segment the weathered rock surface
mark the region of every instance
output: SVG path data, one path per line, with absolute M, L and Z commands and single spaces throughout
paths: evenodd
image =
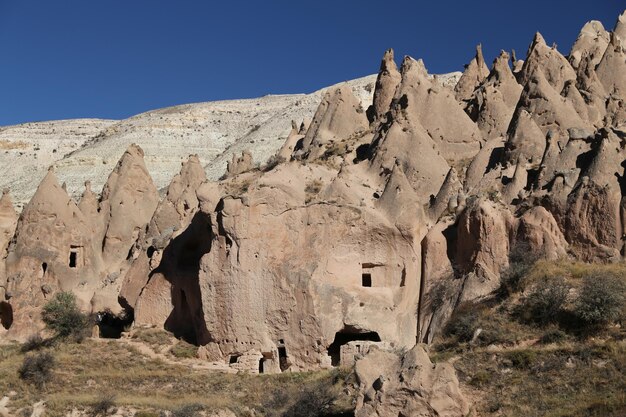
M 378 416 L 382 417 L 409 416 L 433 416 L 460 417 L 468 415 L 470 409 L 469 404 L 460 391 L 459 384 L 453 367 L 447 363 L 432 364 L 423 345 L 418 345 L 403 355 L 379 350 L 372 351 L 356 363 L 355 369 L 360 388 L 355 414 L 356 417 Z
M 465 70 L 455 87 L 455 95 L 458 101 L 466 101 L 470 99 L 475 89 L 482 84 L 489 74 L 489 70 L 484 61 L 481 45 L 476 46 L 476 56 L 466 65 Z
M 397 68 L 394 58 L 394 53 L 393 49 L 389 49 L 385 53 L 382 60 L 376 82 L 376 87 L 374 93 L 372 106 L 368 110 L 368 116 L 371 122 L 379 122 L 383 121 L 384 115 L 388 112 L 397 87 L 401 79 L 401 75 Z
M 429 76 L 422 61 L 406 56 L 398 72 L 390 50 L 384 54 L 368 114 L 358 88 L 348 82 L 326 91 L 311 122 L 280 124 L 289 133 L 262 151 L 246 140 L 234 142 L 226 154 L 230 160 L 226 176 L 215 181 L 216 158 L 209 169 L 201 149 L 184 163 L 160 199 L 140 146 L 128 146 L 100 193 L 87 182 L 79 202 L 72 200 L 51 169 L 18 219 L 6 193 L 0 201 L 0 318 L 3 337 L 23 338 L 40 328 L 39 309 L 56 291 L 75 291 L 84 310 L 134 319 L 134 325 L 161 327 L 198 346 L 198 356 L 236 371 L 275 373 L 355 364 L 362 389 L 355 415 L 386 415 L 462 416 L 469 410 L 450 366 L 430 363 L 420 342 L 432 343 L 456 308 L 495 296 L 513 248 L 521 246 L 533 254 L 553 259 L 570 256 L 583 261 L 614 262 L 624 260 L 626 228 L 626 123 L 622 16 L 601 55 L 604 31 L 596 22 L 587 23 L 567 59 L 537 33 L 523 62 L 510 67 L 508 53 L 501 53 L 488 73 L 479 51 L 456 89 Z M 152 112 L 150 119 L 195 112 L 196 108 Z M 95 140 L 80 151 L 94 152 L 111 139 Z M 283 114 L 250 134 L 276 127 Z
M 253 99 L 220 101 L 182 105 L 149 111 L 121 121 L 90 119 L 29 123 L 13 126 L 0 127 L 0 189 L 10 186 L 16 208 L 21 209 L 33 195 L 49 166 L 54 164 L 56 173 L 61 183 L 66 182 L 70 196 L 80 198 L 86 178 L 91 181 L 94 192 L 100 193 L 114 165 L 131 144 L 136 143 L 144 150 L 146 167 L 158 189 L 164 189 L 190 154 L 198 154 L 209 179 L 216 180 L 225 172 L 227 164 L 234 154 L 239 155 L 245 150 L 251 151 L 254 161 L 262 164 L 282 146 L 290 131 L 289 122 L 312 118 L 322 97 L 331 86 L 308 94 L 270 95 Z M 346 82 L 365 110 L 372 102 L 376 75 L 371 75 Z M 438 83 L 454 86 L 460 75 L 459 71 L 438 77 Z

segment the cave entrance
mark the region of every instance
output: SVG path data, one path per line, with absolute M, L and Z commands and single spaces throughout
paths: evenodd
M 81 265 L 82 261 L 81 256 L 81 251 L 82 247 L 73 245 L 71 245 L 70 248 L 68 266 L 73 269 L 77 268 Z
M 362 287 L 372 287 L 372 277 L 371 273 L 362 273 Z
M 196 331 L 193 311 L 188 300 L 186 291 L 175 289 L 173 289 L 172 298 L 174 306 L 174 310 L 170 316 L 166 321 L 165 325 L 165 329 L 173 333 L 175 337 L 197 346 L 199 345 Z
M 281 372 L 283 372 L 288 369 L 290 365 L 288 359 L 287 350 L 283 340 L 282 338 L 279 342 L 278 348 L 279 366 Z
M 274 354 L 271 352 L 262 353 L 262 356 L 259 361 L 259 374 L 265 373 L 269 373 L 275 371 L 276 363 Z
M 332 344 L 328 348 L 328 354 L 331 358 L 331 362 L 332 366 L 339 366 L 341 361 L 341 346 L 353 341 L 369 341 L 380 342 L 381 340 L 377 332 L 366 331 L 349 326 L 347 326 L 335 334 L 335 338 Z
M 12 307 L 9 303 L 5 302 L 0 302 L 0 324 L 3 328 L 8 330 L 11 326 L 13 322 L 13 311 Z
M 133 313 L 125 311 L 118 315 L 113 314 L 110 310 L 97 313 L 96 322 L 99 329 L 99 334 L 100 338 L 117 339 L 121 338 L 122 333 L 127 330 L 134 320 Z

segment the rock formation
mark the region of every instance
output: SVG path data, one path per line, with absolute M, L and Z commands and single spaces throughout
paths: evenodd
M 462 102 L 470 99 L 474 91 L 486 78 L 489 74 L 489 70 L 484 61 L 481 45 L 476 46 L 476 56 L 466 65 L 465 70 L 455 87 L 455 95 L 457 100 Z
M 254 166 L 252 155 L 248 150 L 244 150 L 240 156 L 233 154 L 232 157 L 232 161 L 228 162 L 226 171 L 227 175 L 232 176 L 251 170 Z
M 395 94 L 395 91 L 401 79 L 401 75 L 397 68 L 394 58 L 394 53 L 393 49 L 389 49 L 385 53 L 382 60 L 376 82 L 372 106 L 368 110 L 368 116 L 371 122 L 381 122 L 386 113 L 390 108 L 391 102 Z
M 467 415 L 468 408 L 449 365 L 431 365 L 420 342 L 431 343 L 457 307 L 493 297 L 509 264 L 510 251 L 520 244 L 536 255 L 554 259 L 570 256 L 583 261 L 616 262 L 625 257 L 626 215 L 626 136 L 624 30 L 623 15 L 612 33 L 606 33 L 599 22 L 587 23 L 567 58 L 536 33 L 522 64 L 502 51 L 488 72 L 479 49 L 454 90 L 429 77 L 423 62 L 406 56 L 398 72 L 391 49 L 385 52 L 367 115 L 350 85 L 341 84 L 325 93 L 311 122 L 294 123 L 282 146 L 274 147 L 274 158 L 254 169 L 252 152 L 233 155 L 226 174 L 219 182 L 207 179 L 201 155 L 193 155 L 184 163 L 161 198 L 147 170 L 141 147 L 129 146 L 98 196 L 88 181 L 78 204 L 71 198 L 50 169 L 18 220 L 6 192 L 0 201 L 0 314 L 3 336 L 22 339 L 41 328 L 39 309 L 56 291 L 75 291 L 85 311 L 103 313 L 144 326 L 161 327 L 197 346 L 199 357 L 241 371 L 271 373 L 317 369 L 355 363 L 361 389 L 356 415 Z
M 328 152 L 333 152 L 333 146 L 341 139 L 347 138 L 365 131 L 368 126 L 367 118 L 361 105 L 347 85 L 342 85 L 337 88 L 328 92 L 324 97 L 314 116 L 303 140 L 302 147 L 296 149 L 296 153 L 306 159 L 313 159 L 321 156 Z
M 41 326 L 38 309 L 50 296 L 59 291 L 72 291 L 76 293 L 83 309 L 89 312 L 110 311 L 117 315 L 124 310 L 117 302 L 121 281 L 120 277 L 125 267 L 129 251 L 152 216 L 158 202 L 158 194 L 144 165 L 142 149 L 132 145 L 126 152 L 110 176 L 99 200 L 94 199 L 88 182 L 80 205 L 76 204 L 59 184 L 54 171 L 50 169 L 37 191 L 22 213 L 16 228 L 14 240 L 9 248 L 6 260 L 6 297 L 14 313 L 14 323 L 8 331 L 16 337 L 25 338 Z
M 379 350 L 372 351 L 356 363 L 356 373 L 360 388 L 355 414 L 356 417 L 379 416 L 383 417 L 400 416 L 435 416 L 460 417 L 467 416 L 470 411 L 469 404 L 460 391 L 458 381 L 452 366 L 447 363 L 432 364 L 424 347 L 419 344 L 406 353 L 400 356 L 391 352 Z

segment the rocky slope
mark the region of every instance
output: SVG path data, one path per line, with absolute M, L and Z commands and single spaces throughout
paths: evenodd
M 405 56 L 399 69 L 390 50 L 384 54 L 369 108 L 348 83 L 325 90 L 310 122 L 295 123 L 283 139 L 266 148 L 251 147 L 246 133 L 215 164 L 228 162 L 226 175 L 216 182 L 217 165 L 207 165 L 200 155 L 189 156 L 163 194 L 150 174 L 149 158 L 139 145 L 130 144 L 97 195 L 88 184 L 80 199 L 75 202 L 58 180 L 64 168 L 50 169 L 18 219 L 6 194 L 0 207 L 4 254 L 0 268 L 0 318 L 4 337 L 22 339 L 43 328 L 39 309 L 58 293 L 69 290 L 76 294 L 83 310 L 98 315 L 101 333 L 103 324 L 118 326 L 118 337 L 126 325 L 162 328 L 197 347 L 197 357 L 239 371 L 261 373 L 314 370 L 352 364 L 364 357 L 380 367 L 360 374 L 360 395 L 355 415 L 467 415 L 468 408 L 453 371 L 445 365 L 432 368 L 418 343 L 431 343 L 459 308 L 497 298 L 511 255 L 521 250 L 528 256 L 604 263 L 619 262 L 624 257 L 626 129 L 626 20 L 622 14 L 612 32 L 604 31 L 598 21 L 586 24 L 568 57 L 549 45 L 538 32 L 533 38 L 524 61 L 514 61 L 503 51 L 488 71 L 479 48 L 455 87 L 432 78 L 422 61 Z M 112 133 L 64 159 L 105 157 L 105 147 L 117 142 Z M 144 116 L 153 122 L 167 119 L 168 110 Z M 268 159 L 258 167 L 254 160 Z
M 165 188 L 190 154 L 198 154 L 209 178 L 215 180 L 222 175 L 232 154 L 248 149 L 257 163 L 262 163 L 282 145 L 290 130 L 292 120 L 299 122 L 311 119 L 323 94 L 329 87 L 309 94 L 271 95 L 256 99 L 233 100 L 183 105 L 147 112 L 122 121 L 87 119 L 29 123 L 13 126 L 0 127 L 0 188 L 10 186 L 16 205 L 19 209 L 31 198 L 49 166 L 54 165 L 60 181 L 67 183 L 68 192 L 76 198 L 82 193 L 85 179 L 91 180 L 94 191 L 100 192 L 108 174 L 125 149 L 134 142 L 144 149 L 146 165 L 158 188 Z M 375 76 L 368 76 L 347 82 L 365 109 L 371 104 Z M 461 73 L 451 73 L 440 76 L 441 83 L 454 84 Z

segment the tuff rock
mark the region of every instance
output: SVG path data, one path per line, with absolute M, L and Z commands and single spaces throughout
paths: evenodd
M 459 391 L 453 369 L 447 364 L 432 365 L 422 344 L 435 340 L 456 308 L 493 297 L 509 264 L 510 253 L 518 246 L 549 259 L 569 257 L 584 261 L 617 262 L 625 257 L 626 215 L 625 191 L 626 131 L 624 48 L 624 15 L 610 34 L 597 21 L 585 25 L 568 58 L 547 45 L 541 34 L 535 35 L 524 62 L 501 52 L 488 72 L 479 49 L 454 90 L 429 76 L 423 62 L 406 56 L 398 72 L 391 49 L 384 54 L 368 114 L 347 84 L 326 92 L 311 122 L 295 123 L 273 159 L 255 169 L 250 152 L 233 156 L 226 175 L 219 181 L 207 180 L 201 154 L 191 156 L 160 196 L 146 168 L 142 149 L 129 146 L 98 196 L 87 181 L 79 202 L 70 197 L 51 168 L 18 218 L 6 191 L 0 201 L 0 336 L 20 340 L 41 329 L 40 309 L 57 291 L 74 291 L 84 312 L 114 315 L 126 325 L 160 327 L 198 346 L 199 357 L 240 371 L 270 373 L 309 370 L 355 364 L 360 386 L 356 415 L 467 415 L 468 404 Z

